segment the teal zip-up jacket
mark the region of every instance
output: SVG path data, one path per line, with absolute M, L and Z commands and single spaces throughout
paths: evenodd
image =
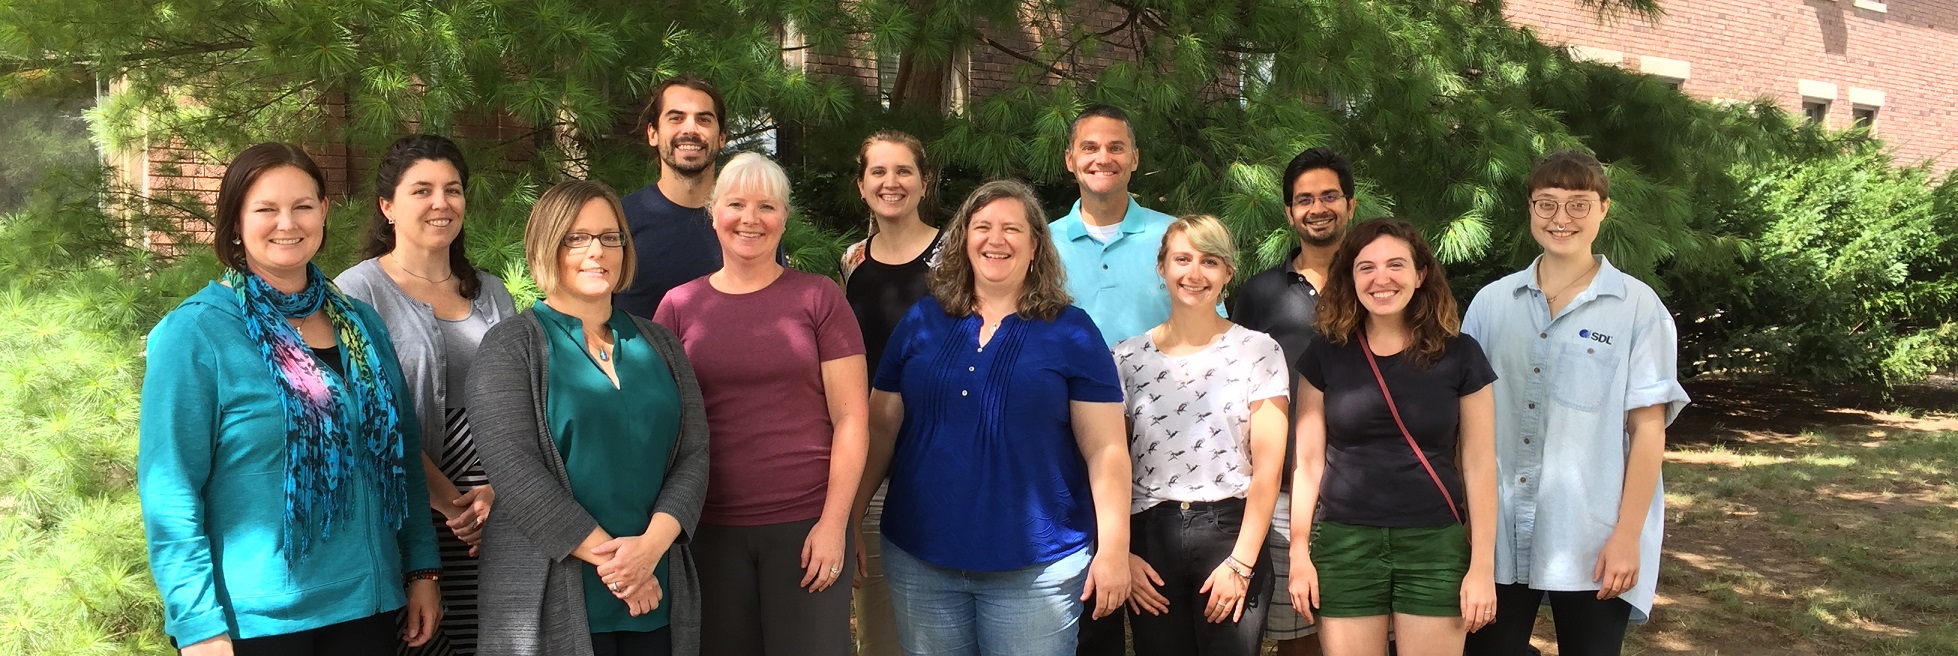
M 385 528 L 376 473 L 362 466 L 348 483 L 356 493 L 342 497 L 345 511 L 330 539 L 314 541 L 309 558 L 290 565 L 281 544 L 285 507 L 285 414 L 274 379 L 245 329 L 242 307 L 233 290 L 214 281 L 167 315 L 150 333 L 141 407 L 138 481 L 152 573 L 163 598 L 166 633 L 185 646 L 223 634 L 239 639 L 296 633 L 398 609 L 405 605 L 404 572 L 440 567 L 420 459 L 420 430 L 384 324 L 369 304 L 349 299 L 367 328 L 395 390 L 404 442 L 404 467 L 409 476 L 403 525 L 398 531 Z

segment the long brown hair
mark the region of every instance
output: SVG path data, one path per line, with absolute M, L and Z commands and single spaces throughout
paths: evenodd
M 1025 184 L 1014 180 L 996 180 L 982 184 L 964 201 L 946 230 L 937 266 L 931 269 L 928 279 L 930 291 L 948 315 L 959 317 L 969 316 L 977 311 L 976 280 L 966 243 L 968 225 L 976 212 L 997 201 L 1010 200 L 1019 202 L 1024 209 L 1029 226 L 1028 236 L 1033 250 L 1029 269 L 1016 312 L 1023 317 L 1049 321 L 1055 319 L 1072 301 L 1065 288 L 1065 274 L 1050 238 L 1048 220 L 1034 192 Z
M 456 169 L 462 186 L 466 191 L 470 177 L 469 168 L 459 148 L 452 140 L 436 135 L 417 134 L 402 137 L 393 142 L 377 167 L 375 189 L 377 198 L 360 253 L 363 259 L 377 258 L 394 251 L 397 239 L 394 223 L 381 211 L 379 200 L 392 201 L 405 172 L 422 161 L 447 162 Z M 459 296 L 473 301 L 480 292 L 481 282 L 472 263 L 466 255 L 466 220 L 459 220 L 463 227 L 459 227 L 455 238 L 448 248 L 448 260 L 452 275 L 457 279 Z
M 1335 255 L 1317 305 L 1317 317 L 1314 327 L 1324 339 L 1335 345 L 1344 345 L 1364 324 L 1369 314 L 1359 303 L 1353 269 L 1359 252 L 1379 238 L 1386 237 L 1398 239 L 1410 247 L 1420 282 L 1404 312 L 1411 335 L 1406 351 L 1409 361 L 1419 368 L 1426 368 L 1439 360 L 1445 352 L 1448 339 L 1460 333 L 1460 319 L 1456 303 L 1443 268 L 1430 245 L 1417 228 L 1407 221 L 1395 218 L 1381 218 L 1360 223 L 1348 232 Z

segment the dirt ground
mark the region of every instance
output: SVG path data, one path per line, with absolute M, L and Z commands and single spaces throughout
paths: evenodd
M 1856 450 L 1881 448 L 1890 436 L 1958 430 L 1958 380 L 1946 378 L 1900 390 L 1889 400 L 1858 390 L 1752 380 L 1696 380 L 1685 384 L 1694 402 L 1668 430 L 1668 522 L 1659 592 L 1651 623 L 1634 629 L 1628 654 L 1756 654 L 1941 653 L 1916 637 L 1927 628 L 1949 632 L 1951 618 L 1927 619 L 1906 604 L 1875 604 L 1859 587 L 1892 586 L 1891 591 L 1925 585 L 1924 594 L 1958 594 L 1946 588 L 1949 578 L 1862 581 L 1863 570 L 1845 566 L 1837 553 L 1855 553 L 1884 540 L 1861 535 L 1883 531 L 1886 517 L 1950 517 L 1953 495 L 1950 469 L 1931 470 L 1927 476 L 1854 475 L 1853 481 L 1832 480 L 1805 469 L 1742 476 L 1751 465 L 1798 465 L 1824 458 L 1830 466 L 1857 459 Z M 1556 654 L 1549 622 L 1540 622 L 1536 642 L 1545 654 Z M 1676 504 L 1672 494 L 1683 490 L 1700 495 Z M 1948 544 L 1952 535 L 1947 530 L 1937 542 Z M 1864 607 L 1864 614 L 1839 610 Z

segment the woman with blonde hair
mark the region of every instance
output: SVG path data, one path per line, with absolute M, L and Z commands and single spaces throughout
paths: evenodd
M 484 525 L 480 591 L 482 610 L 480 653 L 488 655 L 694 655 L 700 653 L 700 589 L 691 549 L 706 490 L 708 469 L 706 412 L 692 368 L 677 338 L 664 328 L 612 306 L 613 294 L 631 282 L 637 262 L 616 194 L 600 183 L 573 180 L 551 188 L 534 205 L 525 235 L 525 258 L 544 298 L 529 311 L 488 331 L 470 375 L 468 397 L 484 466 L 498 490 L 495 520 Z
M 712 435 L 711 484 L 696 545 L 703 583 L 704 652 L 718 656 L 805 654 L 841 656 L 850 652 L 850 587 L 842 569 L 849 549 L 850 511 L 865 461 L 867 381 L 862 336 L 840 288 L 829 278 L 783 267 L 776 255 L 789 218 L 789 183 L 781 167 L 761 155 L 743 152 L 721 169 L 709 207 L 723 255 L 722 269 L 673 289 L 660 304 L 654 319 L 675 332 L 698 371 Z
M 1120 378 L 1096 326 L 1084 311 L 1069 304 L 1060 262 L 1046 234 L 1048 225 L 1031 190 L 1019 182 L 994 181 L 975 189 L 949 225 L 944 256 L 930 278 L 932 294 L 914 306 L 894 332 L 877 376 L 873 404 L 874 445 L 866 480 L 890 479 L 881 550 L 905 653 L 1061 656 L 1075 651 L 1084 600 L 1093 597 L 1097 617 L 1115 612 L 1128 596 L 1128 461 L 1122 439 Z M 857 498 L 859 513 L 871 497 L 866 485 Z
M 1215 216 L 1185 216 L 1168 225 L 1158 256 L 1158 271 L 1170 292 L 1170 319 L 1145 333 L 1118 343 L 1114 349 L 1125 391 L 1134 484 L 1131 493 L 1132 592 L 1129 605 L 1137 655 L 1253 656 L 1259 652 L 1273 579 L 1264 544 L 1277 501 L 1284 459 L 1290 372 L 1278 343 L 1266 334 L 1238 326 L 1219 316 L 1214 309 L 1236 271 L 1236 246 L 1229 232 Z

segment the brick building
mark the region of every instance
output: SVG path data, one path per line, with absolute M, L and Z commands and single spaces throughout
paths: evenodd
M 1626 15 L 1599 21 L 1595 12 L 1572 0 L 1507 0 L 1504 10 L 1512 23 L 1532 30 L 1545 42 L 1570 46 L 1574 56 L 1618 65 L 1674 81 L 1688 95 L 1707 100 L 1749 101 L 1762 96 L 1837 130 L 1868 121 L 1903 166 L 1930 159 L 1939 173 L 1958 167 L 1958 70 L 1958 0 L 1673 0 L 1660 3 L 1666 15 L 1654 23 Z

